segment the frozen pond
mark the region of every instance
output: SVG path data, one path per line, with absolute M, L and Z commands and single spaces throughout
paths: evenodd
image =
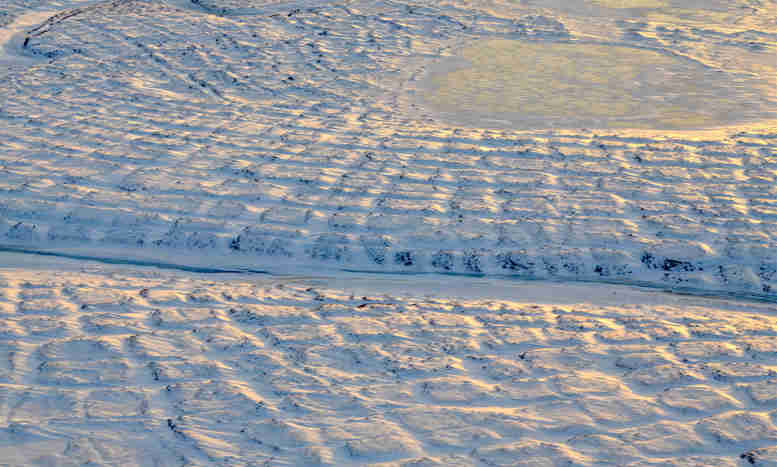
M 763 108 L 764 97 L 757 90 L 764 84 L 753 78 L 724 73 L 690 59 L 651 49 L 597 43 L 508 40 L 499 39 L 479 42 L 461 52 L 462 63 L 452 69 L 433 73 L 429 80 L 430 93 L 426 97 L 432 106 L 451 116 L 455 121 L 525 128 L 561 127 L 695 129 L 756 120 L 766 115 Z
M 506 28 L 503 34 L 464 42 L 426 72 L 420 93 L 426 105 L 454 125 L 511 129 L 580 128 L 691 130 L 745 124 L 774 119 L 775 55 L 768 42 L 774 27 L 761 15 L 745 15 L 746 6 L 737 2 L 676 2 L 668 0 L 635 0 L 549 1 L 528 0 L 519 2 L 503 2 L 494 7 L 515 20 L 516 28 Z

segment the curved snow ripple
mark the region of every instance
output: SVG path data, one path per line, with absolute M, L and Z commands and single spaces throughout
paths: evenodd
M 423 272 L 648 283 L 663 287 L 742 293 L 772 297 L 777 289 L 777 203 L 777 128 L 771 123 L 692 133 L 574 130 L 539 132 L 450 127 L 414 103 L 412 93 L 431 64 L 464 41 L 486 38 L 541 41 L 575 39 L 565 17 L 545 18 L 527 11 L 511 20 L 461 7 L 421 7 L 392 2 L 329 4 L 264 14 L 213 15 L 191 8 L 180 10 L 166 4 L 134 0 L 96 4 L 78 14 L 47 22 L 28 42 L 28 52 L 46 59 L 21 73 L 10 73 L 0 86 L 5 103 L 0 114 L 0 244 L 32 250 L 133 260 L 164 257 L 166 262 L 201 267 L 289 271 L 308 269 Z M 702 56 L 721 38 L 711 26 L 687 42 L 666 40 L 659 48 L 699 43 Z M 768 30 L 757 37 L 767 51 L 777 42 Z M 625 21 L 614 25 L 624 36 L 636 26 Z M 749 26 L 749 10 L 735 10 Z
M 773 305 L 703 300 L 592 287 L 566 295 L 562 285 L 540 300 L 517 293 L 507 298 L 491 289 L 481 298 L 465 297 L 470 280 L 452 281 L 455 292 L 441 288 L 442 296 L 398 288 L 395 293 L 380 293 L 381 280 L 335 286 L 324 280 L 266 280 L 244 276 L 227 278 L 109 266 L 83 271 L 76 267 L 0 268 L 0 457 L 16 465 L 71 465 L 75 463 L 142 466 L 178 464 L 229 466 L 240 465 L 517 465 L 616 465 L 769 465 L 777 452 L 776 319 Z

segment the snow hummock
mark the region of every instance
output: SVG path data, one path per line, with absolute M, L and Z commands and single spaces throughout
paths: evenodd
M 213 275 L 65 260 L 29 261 L 27 255 L 4 253 L 0 279 L 0 356 L 0 456 L 14 465 L 332 465 L 512 465 L 528 465 L 746 465 L 774 462 L 777 359 L 773 338 L 777 325 L 774 305 L 674 295 L 621 286 L 540 285 L 499 279 L 440 276 L 414 281 L 406 276 L 379 278 L 344 273 L 338 277 L 285 277 L 262 275 Z

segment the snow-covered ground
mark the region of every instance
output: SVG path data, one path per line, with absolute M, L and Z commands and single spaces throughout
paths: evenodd
M 777 461 L 777 308 L 773 305 L 673 295 L 623 286 L 548 284 L 481 278 L 449 277 L 445 283 L 403 276 L 372 278 L 347 274 L 334 279 L 239 274 L 219 276 L 61 260 L 30 261 L 28 255 L 4 254 L 0 278 L 0 457 L 5 465 L 400 465 L 412 466 L 601 465 L 774 465 Z
M 133 0 L 71 6 L 37 26 L 8 44 L 23 60 L 0 70 L 0 245 L 111 258 L 128 258 L 289 272 L 306 269 L 457 273 L 640 283 L 771 296 L 777 279 L 777 182 L 777 127 L 774 122 L 777 73 L 777 8 L 773 2 L 714 2 L 688 10 L 660 1 L 635 10 L 630 2 L 572 2 L 567 5 L 481 2 L 426 5 L 374 1 L 299 3 L 224 2 L 170 3 Z M 553 124 L 600 121 L 609 128 L 506 129 L 545 121 Z M 648 111 L 655 106 L 663 113 L 652 130 Z M 536 67 L 520 57 L 532 53 Z M 468 71 L 466 59 L 480 67 Z M 451 104 L 462 110 L 451 117 Z
M 203 0 L 144 1 L 0 0 L 0 389 L 0 465 L 757 465 L 777 465 L 777 248 L 777 0 L 459 0 L 419 3 L 402 0 L 295 1 Z

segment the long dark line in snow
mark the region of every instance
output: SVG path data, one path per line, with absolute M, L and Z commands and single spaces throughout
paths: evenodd
M 59 258 L 96 262 L 114 265 L 125 265 L 151 267 L 161 269 L 176 270 L 195 273 L 216 274 L 270 274 L 268 271 L 248 268 L 224 268 L 191 266 L 180 264 L 138 259 L 115 258 L 76 254 L 42 250 L 37 250 L 13 246 L 4 245 L 0 245 L 0 252 L 16 253 Z
M 648 291 L 712 299 L 731 300 L 741 300 L 765 303 L 777 303 L 777 297 L 766 294 L 707 289 L 683 286 L 664 286 L 646 281 L 573 278 L 547 278 L 505 275 L 470 274 L 456 273 L 424 272 L 403 273 L 343 268 L 339 272 L 369 275 L 377 278 L 391 276 L 424 276 L 443 275 L 472 277 L 510 281 L 565 283 L 604 284 L 639 288 Z M 159 261 L 136 259 L 107 257 L 33 249 L 10 245 L 0 245 L 0 253 L 5 252 L 94 262 L 111 265 L 126 265 L 204 274 L 259 274 L 278 278 L 286 276 L 290 279 L 299 278 L 299 275 L 276 273 L 267 270 L 247 268 L 211 267 L 195 266 Z M 313 278 L 326 278 L 325 273 L 320 276 L 309 275 L 309 271 L 304 277 Z
M 379 276 L 384 275 L 406 275 L 413 276 L 436 275 L 493 279 L 509 281 L 517 281 L 562 284 L 600 284 L 631 287 L 642 289 L 647 291 L 711 299 L 730 300 L 741 300 L 765 303 L 777 303 L 777 297 L 772 295 L 753 292 L 731 291 L 683 286 L 674 286 L 658 284 L 653 282 L 622 279 L 580 278 L 570 278 L 536 277 L 501 274 L 496 275 L 452 272 L 420 272 L 402 273 L 353 269 L 343 269 L 344 272 L 367 274 Z

